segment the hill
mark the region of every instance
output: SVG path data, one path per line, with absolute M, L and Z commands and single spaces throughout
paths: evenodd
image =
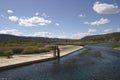
M 87 36 L 79 40 L 79 41 L 84 42 L 116 42 L 120 41 L 120 32 L 114 32 L 116 33 L 111 33 L 98 35 Z
M 70 39 L 64 39 L 54 38 L 40 37 L 31 37 L 21 36 L 17 36 L 6 34 L 0 34 L 0 40 L 11 40 L 24 41 L 22 40 L 27 41 L 65 41 Z

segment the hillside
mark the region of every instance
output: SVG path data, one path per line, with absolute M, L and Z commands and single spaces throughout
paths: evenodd
M 30 41 L 65 41 L 69 39 L 64 39 L 54 38 L 40 37 L 31 37 L 21 36 L 17 36 L 6 34 L 0 34 L 0 40 L 16 40 L 21 41 L 19 40 Z
M 120 32 L 117 32 L 113 33 L 105 34 L 97 35 L 87 36 L 79 40 L 79 41 L 86 42 L 116 42 L 120 41 Z

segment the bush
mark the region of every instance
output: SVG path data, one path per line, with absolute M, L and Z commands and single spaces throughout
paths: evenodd
M 4 51 L 4 55 L 8 57 L 6 58 L 12 58 L 13 54 L 13 51 L 11 50 L 6 50 L 8 51 Z
M 48 48 L 42 48 L 40 49 L 36 47 L 28 47 L 30 48 L 25 48 L 22 52 L 22 54 L 34 54 L 38 53 L 49 52 L 51 50 Z
M 0 56 L 4 56 L 4 54 L 3 50 L 0 50 Z
M 21 52 L 25 49 L 21 48 L 13 48 L 12 50 L 14 54 L 18 54 L 23 53 Z
M 39 53 L 41 51 L 37 48 L 25 48 L 22 52 L 22 54 L 30 54 Z
M 51 51 L 49 50 L 51 49 L 40 49 L 40 53 L 47 52 Z

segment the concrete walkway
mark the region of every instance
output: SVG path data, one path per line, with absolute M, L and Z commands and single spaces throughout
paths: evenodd
M 10 66 L 13 66 L 18 65 L 19 67 L 19 63 L 20 64 L 24 63 L 23 64 L 36 61 L 41 61 L 39 62 L 46 60 L 46 61 L 52 59 L 53 57 L 53 52 L 50 52 L 46 53 L 37 54 L 23 55 L 14 55 L 13 58 L 9 59 L 5 58 L 6 57 L 1 57 L 0 60 L 0 68 L 1 70 Z M 81 46 L 75 46 L 71 45 L 67 45 L 65 46 L 59 46 L 60 50 L 60 55 L 61 57 L 66 55 L 81 48 L 83 47 Z

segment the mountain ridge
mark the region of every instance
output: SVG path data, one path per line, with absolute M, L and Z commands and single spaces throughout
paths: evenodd
M 70 40 L 68 39 L 53 38 L 43 37 L 39 37 L 25 36 L 17 36 L 9 34 L 0 34 L 0 40 L 24 40 L 28 41 L 26 40 L 30 41 L 28 40 L 33 41 L 61 41 Z

